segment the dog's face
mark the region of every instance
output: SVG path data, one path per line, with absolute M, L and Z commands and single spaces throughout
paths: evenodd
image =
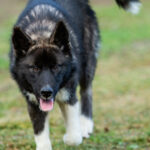
M 16 57 L 16 75 L 18 79 L 19 84 L 20 84 L 25 87 L 23 88 L 32 93 L 36 96 L 37 100 L 40 104 L 42 110 L 45 111 L 51 110 L 53 105 L 53 101 L 58 91 L 64 83 L 66 77 L 67 77 L 71 70 L 71 66 L 72 58 L 71 51 L 69 43 L 69 35 L 65 25 L 61 22 L 57 24 L 55 29 L 50 38 L 45 40 L 45 41 L 40 42 L 42 41 L 35 42 L 31 40 L 29 36 L 22 32 L 20 28 L 15 28 L 14 31 L 12 39 L 14 48 L 14 50 Z

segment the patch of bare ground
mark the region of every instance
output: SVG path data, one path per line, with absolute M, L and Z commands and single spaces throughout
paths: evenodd
M 26 3 L 28 1 L 26 0 L 1 0 L 0 3 L 0 23 L 2 23 L 9 19 L 13 16 L 18 16 L 21 11 Z

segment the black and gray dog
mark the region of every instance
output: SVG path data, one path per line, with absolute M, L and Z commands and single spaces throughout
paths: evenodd
M 13 30 L 10 57 L 10 68 L 12 76 L 19 86 L 22 93 L 26 98 L 29 114 L 33 125 L 37 150 L 50 150 L 52 149 L 49 137 L 49 129 L 48 112 L 52 110 L 55 101 L 57 101 L 60 107 L 65 120 L 66 132 L 63 139 L 66 144 L 71 145 L 78 145 L 82 143 L 83 137 L 88 138 L 93 131 L 92 108 L 92 81 L 94 77 L 100 40 L 99 35 L 98 25 L 95 14 L 89 5 L 87 0 L 30 0 L 25 9 L 20 16 Z M 141 3 L 137 0 L 116 0 L 119 6 L 136 14 Z M 77 99 L 76 92 L 78 84 L 80 85 L 81 103 L 81 109 Z

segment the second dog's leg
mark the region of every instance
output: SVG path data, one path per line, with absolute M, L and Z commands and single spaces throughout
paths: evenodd
M 59 105 L 63 114 L 65 120 L 66 128 L 66 134 L 65 134 L 63 139 L 65 144 L 72 145 L 78 145 L 82 143 L 82 136 L 80 127 L 79 112 L 79 103 L 78 100 L 75 104 L 71 105 L 72 104 L 63 103 L 59 103 Z
M 48 114 L 39 110 L 38 106 L 32 105 L 29 104 L 28 107 L 29 114 L 33 125 L 35 139 L 36 145 L 36 150 L 52 150 L 51 141 L 50 143 L 49 134 L 49 127 Z

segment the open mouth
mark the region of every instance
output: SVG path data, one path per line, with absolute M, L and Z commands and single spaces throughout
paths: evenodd
M 41 110 L 47 112 L 47 111 L 51 111 L 53 109 L 54 103 L 54 99 L 53 98 L 46 100 L 40 98 L 40 106 Z

